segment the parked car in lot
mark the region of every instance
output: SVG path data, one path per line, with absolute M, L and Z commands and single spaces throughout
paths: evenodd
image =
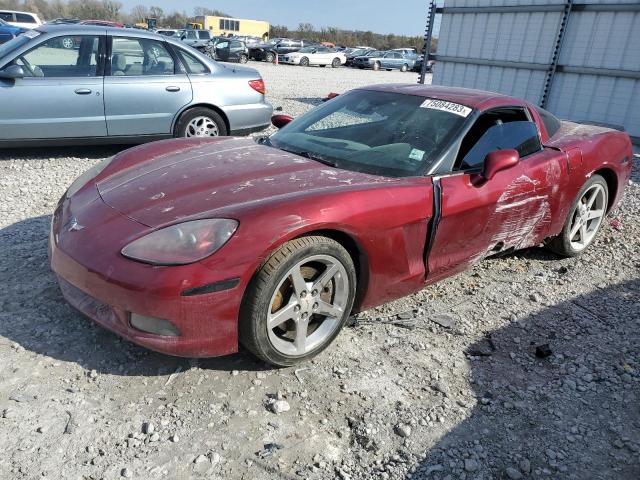
M 394 50 L 385 53 L 383 57 L 377 60 L 377 64 L 374 64 L 374 70 L 377 70 L 381 68 L 389 71 L 395 69 L 399 70 L 403 72 L 409 71 L 414 69 L 418 56 L 414 54 L 404 54 L 399 51 Z
M 334 68 L 340 67 L 346 63 L 346 58 L 344 54 L 331 48 L 320 46 L 313 46 L 311 47 L 305 47 L 296 52 L 279 55 L 279 62 L 287 64 L 306 66 L 316 65 L 322 67 L 330 65 Z
M 352 49 L 347 49 L 343 52 L 346 58 L 345 65 L 352 66 L 354 61 L 358 56 L 362 56 L 374 50 L 366 48 L 350 48 Z
M 280 55 L 296 52 L 307 46 L 319 46 L 318 42 L 312 42 L 304 40 L 279 39 L 273 39 L 266 43 L 260 44 L 250 47 L 250 58 L 259 61 L 265 61 L 269 63 L 274 63 L 279 54 Z
M 384 56 L 386 52 L 376 50 L 372 50 L 362 55 L 354 58 L 352 62 L 352 66 L 356 68 L 363 69 L 375 69 L 376 62 Z M 377 69 L 379 69 L 381 65 L 377 64 Z
M 245 43 L 233 37 L 214 37 L 207 46 L 205 50 L 206 55 L 215 60 L 226 62 L 237 62 L 243 64 L 247 64 L 249 57 L 249 50 Z
M 0 44 L 6 43 L 8 41 L 16 37 L 22 33 L 26 31 L 25 29 L 11 25 L 4 21 L 5 20 L 0 19 Z
M 192 47 L 200 50 L 204 49 L 212 38 L 211 32 L 205 30 L 187 29 L 182 32 L 180 39 L 186 44 Z
M 273 108 L 265 101 L 265 86 L 260 74 L 254 69 L 218 64 L 176 40 L 140 30 L 76 25 L 45 25 L 0 45 L 0 147 L 21 146 L 28 144 L 139 143 L 160 138 L 224 135 L 246 133 L 262 129 L 268 125 Z M 62 38 L 77 38 L 80 46 L 69 50 L 57 48 Z
M 100 325 L 133 342 L 159 352 L 188 357 L 207 357 L 237 352 L 240 343 L 264 361 L 285 367 L 310 359 L 328 346 L 336 337 L 350 315 L 419 291 L 428 285 L 466 270 L 484 258 L 542 244 L 562 256 L 577 256 L 592 244 L 607 215 L 618 203 L 631 176 L 633 153 L 629 135 L 612 129 L 563 122 L 524 100 L 489 92 L 411 84 L 360 88 L 336 97 L 295 120 L 277 115 L 272 122 L 283 129 L 268 139 L 175 140 L 138 147 L 95 166 L 72 183 L 54 212 L 49 243 L 50 260 L 65 299 Z
M 42 22 L 38 16 L 38 15 L 30 12 L 26 12 L 9 10 L 0 10 L 0 18 L 9 24 L 18 27 L 26 29 L 32 29 L 42 24 Z

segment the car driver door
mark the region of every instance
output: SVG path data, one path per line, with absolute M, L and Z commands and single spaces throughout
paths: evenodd
M 428 281 L 432 282 L 465 270 L 478 261 L 492 254 L 523 246 L 537 229 L 540 223 L 549 220 L 548 197 L 539 193 L 545 186 L 529 177 L 525 163 L 530 157 L 543 153 L 537 127 L 521 107 L 488 112 L 479 117 L 463 139 L 453 172 L 434 179 L 436 194 L 441 199 L 435 235 L 428 256 Z M 486 177 L 486 160 L 491 153 L 511 149 L 518 151 L 519 161 L 490 174 L 491 178 Z
M 70 49 L 61 48 L 61 37 L 51 38 L 20 54 L 2 67 L 12 67 L 21 72 L 17 77 L 0 79 L 0 140 L 105 137 L 106 131 L 103 97 L 103 54 L 105 36 L 91 35 L 77 36 L 76 46 Z

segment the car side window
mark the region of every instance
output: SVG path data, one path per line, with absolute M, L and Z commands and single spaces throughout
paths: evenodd
M 190 31 L 187 31 L 187 38 L 190 39 L 197 39 L 196 32 L 192 30 L 188 30 Z
M 204 74 L 209 72 L 209 69 L 201 62 L 195 57 L 189 53 L 181 49 L 176 49 L 181 60 L 186 69 L 188 74 Z
M 166 48 L 163 42 L 142 38 L 113 37 L 112 49 L 111 76 L 137 76 L 160 75 L 173 75 L 175 71 L 175 66 L 173 58 Z
M 475 170 L 481 168 L 487 155 L 492 152 L 499 150 L 512 149 L 518 151 L 520 158 L 524 158 L 541 150 L 542 148 L 537 128 L 534 122 L 527 121 L 517 121 L 506 123 L 498 123 L 490 127 L 475 144 L 462 160 L 460 170 Z
M 11 13 L 4 12 L 0 12 L 0 19 L 4 20 L 8 22 L 13 22 L 13 14 Z
M 16 16 L 16 22 L 32 24 L 36 24 L 35 18 L 30 15 L 17 13 Z
M 80 36 L 74 38 L 74 45 L 72 49 L 61 48 L 64 37 L 59 37 L 50 39 L 37 46 L 14 60 L 12 63 L 22 67 L 26 77 L 60 78 L 65 77 L 96 77 L 99 52 L 99 36 Z
M 494 126 L 516 122 L 529 122 L 529 118 L 523 108 L 516 107 L 510 108 L 502 108 L 489 111 L 484 113 L 478 118 L 462 140 L 456 161 L 454 167 L 455 170 L 461 170 L 476 169 L 481 167 L 484 161 L 484 157 L 476 158 L 481 155 L 480 149 L 475 149 L 471 156 L 472 151 L 484 135 Z M 512 147 L 503 147 L 506 148 L 514 148 Z

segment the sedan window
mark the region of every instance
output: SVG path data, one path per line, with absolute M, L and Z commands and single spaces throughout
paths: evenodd
M 458 113 L 430 107 L 430 100 L 423 97 L 396 93 L 362 90 L 355 90 L 342 95 L 307 113 L 271 137 L 272 145 L 283 150 L 300 154 L 344 169 L 388 176 L 413 176 L 422 174 L 438 157 L 443 148 L 451 142 L 464 123 L 467 115 L 471 112 L 470 108 L 458 105 Z
M 13 22 L 13 14 L 11 13 L 4 12 L 0 12 L 0 19 L 2 19 L 8 22 Z
M 36 24 L 37 23 L 32 15 L 16 13 L 16 22 L 32 24 Z
M 99 52 L 99 37 L 95 36 L 74 37 L 74 47 L 70 49 L 60 48 L 65 37 L 59 37 L 48 40 L 15 59 L 13 63 L 22 67 L 26 76 L 51 78 L 56 77 L 96 77 Z
M 116 76 L 136 76 L 159 75 L 173 75 L 175 70 L 174 60 L 166 48 L 163 42 L 141 38 L 134 38 L 114 37 L 112 47 L 111 75 Z
M 209 73 L 209 69 L 195 57 L 191 54 L 182 49 L 176 49 L 181 60 L 186 69 L 188 74 L 202 74 Z

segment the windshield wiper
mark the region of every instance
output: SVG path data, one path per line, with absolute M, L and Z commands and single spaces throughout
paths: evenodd
M 301 151 L 287 150 L 280 148 L 283 150 L 293 154 L 301 156 L 311 160 L 317 161 L 326 165 L 336 167 L 335 163 L 319 155 L 306 151 Z

